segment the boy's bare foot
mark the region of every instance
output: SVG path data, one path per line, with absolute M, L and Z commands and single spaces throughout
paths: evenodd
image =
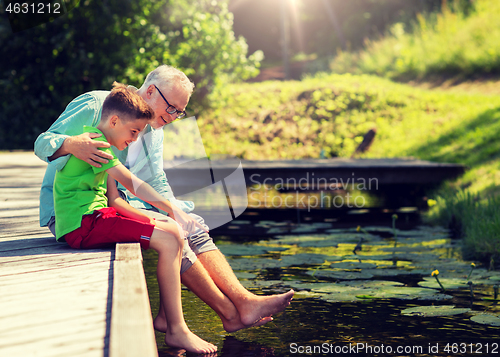
M 161 316 L 159 313 L 154 320 L 153 323 L 153 325 L 155 330 L 163 333 L 166 333 L 167 329 L 167 322 L 165 316 Z
M 200 354 L 207 354 L 214 353 L 218 350 L 216 346 L 202 339 L 190 331 L 190 330 L 186 328 L 184 329 L 179 329 L 175 331 L 167 331 L 165 338 L 165 343 L 171 347 L 182 348 L 189 352 Z
M 237 307 L 240 314 L 241 321 L 244 325 L 249 326 L 253 325 L 261 320 L 265 317 L 270 316 L 283 310 L 288 306 L 293 298 L 294 292 L 293 289 L 285 293 L 277 295 L 263 296 L 259 296 L 255 295 L 246 299 L 244 303 Z

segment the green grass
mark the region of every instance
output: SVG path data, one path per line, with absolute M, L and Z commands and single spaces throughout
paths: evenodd
M 400 23 L 393 25 L 389 33 L 383 38 L 376 41 L 366 41 L 365 49 L 357 53 L 341 52 L 331 63 L 331 69 L 338 73 L 368 73 L 399 80 L 426 78 L 436 75 L 442 75 L 468 77 L 500 72 L 500 23 L 498 19 L 500 15 L 500 2 L 496 0 L 476 0 L 475 5 L 475 10 L 467 16 L 458 11 L 454 12 L 447 8 L 440 13 L 428 15 L 418 15 L 417 21 L 412 28 L 406 28 Z
M 413 156 L 434 161 L 463 163 L 474 169 L 496 159 L 500 152 L 500 141 L 494 141 L 500 130 L 500 97 L 477 94 L 452 93 L 420 89 L 368 75 L 321 75 L 300 81 L 268 82 L 227 86 L 218 108 L 206 111 L 197 118 L 208 154 L 231 154 L 247 159 L 281 159 L 319 158 L 322 150 L 327 157 L 347 157 L 352 154 L 365 133 L 372 128 L 378 129 L 376 139 L 366 157 L 404 157 Z
M 437 198 L 437 203 L 429 211 L 426 218 L 431 222 L 440 224 L 449 227 L 455 235 L 463 238 L 463 254 L 466 259 L 477 259 L 483 261 L 491 268 L 498 264 L 500 259 L 500 241 L 499 237 L 500 227 L 500 196 L 491 196 L 486 199 L 481 200 L 482 194 L 473 194 L 469 191 L 449 191 L 443 190 Z

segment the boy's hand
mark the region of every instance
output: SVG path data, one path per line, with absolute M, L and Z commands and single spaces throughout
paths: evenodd
M 180 209 L 176 207 L 174 210 L 174 214 L 172 218 L 174 218 L 181 226 L 184 230 L 190 233 L 195 233 L 199 228 L 203 231 L 208 232 L 208 229 L 203 225 L 186 213 Z
M 112 145 L 106 142 L 91 140 L 94 138 L 100 137 L 102 134 L 92 133 L 84 133 L 79 135 L 70 137 L 65 140 L 63 144 L 64 150 L 69 153 L 93 166 L 98 167 L 103 166 L 99 163 L 107 163 L 113 156 L 98 149 L 101 148 L 108 148 Z

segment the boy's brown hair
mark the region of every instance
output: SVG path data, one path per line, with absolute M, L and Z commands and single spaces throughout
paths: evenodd
M 107 120 L 112 115 L 116 114 L 125 122 L 137 119 L 151 121 L 154 117 L 154 111 L 144 100 L 144 99 L 137 94 L 135 89 L 129 89 L 129 87 L 122 83 L 114 82 L 112 92 L 105 98 L 102 109 L 101 119 Z

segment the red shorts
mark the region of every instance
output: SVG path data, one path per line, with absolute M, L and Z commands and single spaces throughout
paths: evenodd
M 81 227 L 63 236 L 71 248 L 82 249 L 102 248 L 111 246 L 116 243 L 126 243 L 139 242 L 142 248 L 149 249 L 150 238 L 155 226 L 151 224 L 139 221 L 126 217 L 117 214 L 116 209 L 111 207 L 108 207 L 95 211 L 91 214 L 82 216 Z

